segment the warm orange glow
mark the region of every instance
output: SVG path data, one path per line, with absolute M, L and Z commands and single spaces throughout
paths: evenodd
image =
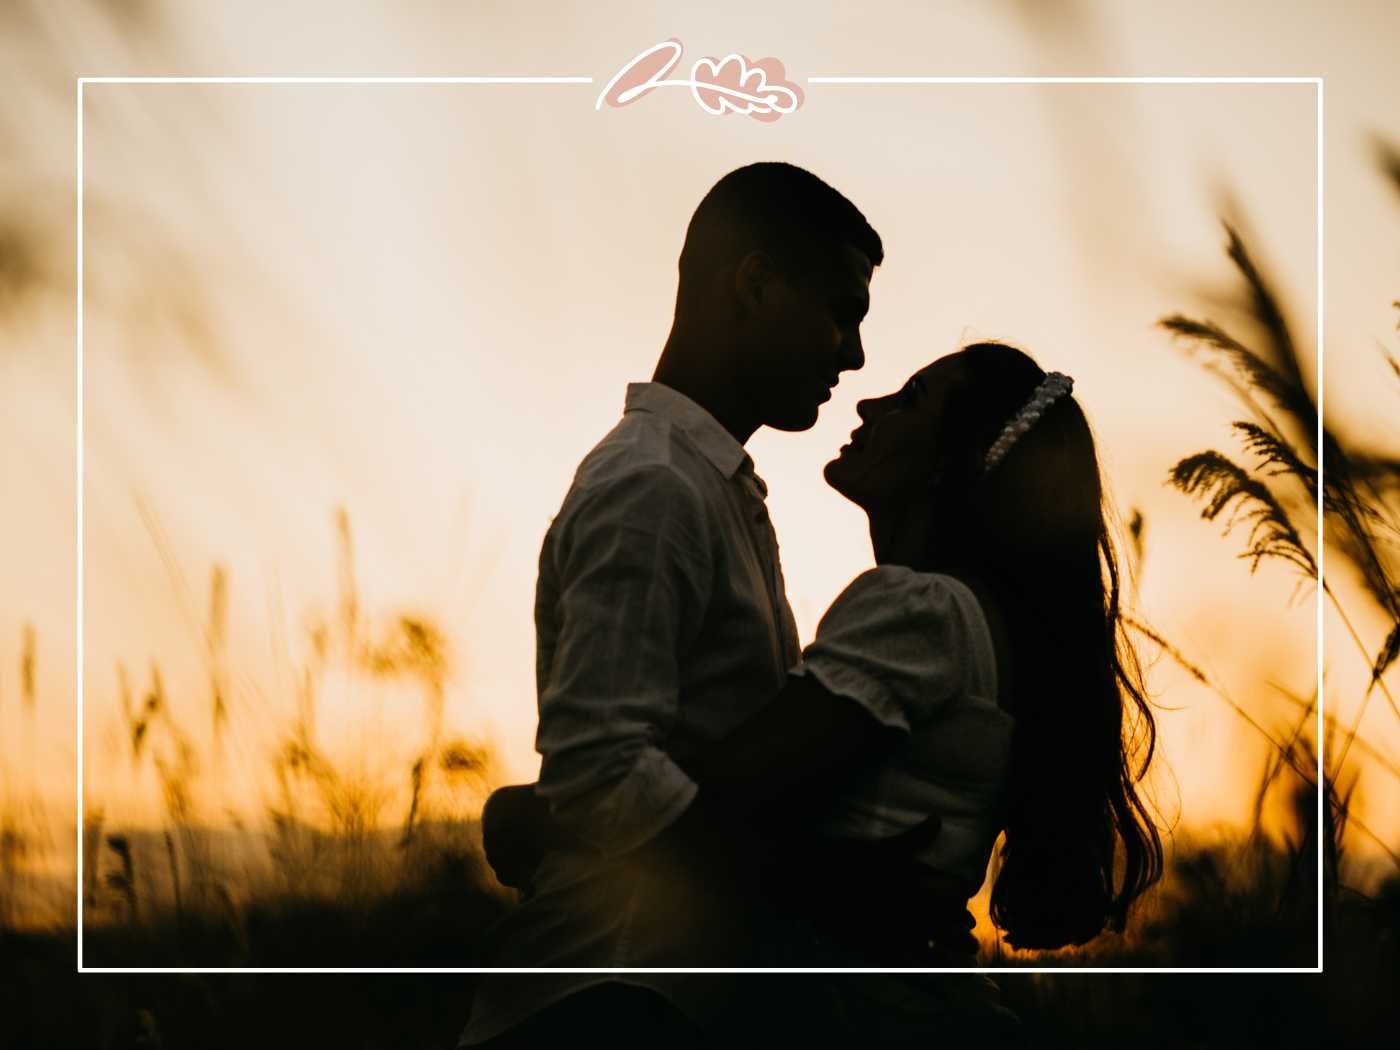
M 784 158 L 811 168 L 852 198 L 886 239 L 887 263 L 874 276 L 865 370 L 847 376 L 810 433 L 760 433 L 749 446 L 770 493 L 790 599 L 805 638 L 837 591 L 870 561 L 862 516 L 823 485 L 819 471 L 853 426 L 856 399 L 895 388 L 912 370 L 974 338 L 1005 338 L 1077 378 L 1122 515 L 1138 507 L 1148 521 L 1138 609 L 1279 735 L 1298 712 L 1277 691 L 1313 692 L 1315 604 L 1278 565 L 1255 575 L 1163 478 L 1178 457 L 1225 442 L 1239 410 L 1223 387 L 1180 356 L 1153 322 L 1174 310 L 1213 316 L 1212 292 L 1231 280 L 1217 217 L 1224 190 L 1310 349 L 1316 324 L 1316 119 L 1312 86 L 807 87 L 803 110 L 773 125 L 705 116 L 678 90 L 623 110 L 594 113 L 591 86 L 90 86 L 86 103 L 85 635 L 87 803 L 113 822 L 161 822 L 165 809 L 154 765 L 133 761 L 116 668 L 122 665 L 139 706 L 159 669 L 169 711 L 199 757 L 191 798 L 201 821 L 260 820 L 276 796 L 272 757 L 293 730 L 314 624 L 340 617 L 335 508 L 349 512 L 362 637 L 385 640 L 405 613 L 436 624 L 447 640 L 441 734 L 490 742 L 501 780 L 534 775 L 533 581 L 539 542 L 581 456 L 616 420 L 626 381 L 647 378 L 670 322 L 677 256 L 691 208 L 719 174 L 754 159 Z M 171 18 L 152 53 L 129 52 L 77 9 L 50 16 L 72 50 L 61 54 L 37 31 L 0 42 L 0 54 L 61 86 L 81 72 L 525 71 L 606 76 L 645 44 L 680 32 L 697 52 L 743 46 L 781 55 L 791 76 L 872 72 L 1297 72 L 1311 75 L 1386 50 L 1400 28 L 1395 12 L 1370 12 L 1394 33 L 1318 9 L 1281 12 L 1264 48 L 1243 13 L 1200 9 L 1151 27 L 1106 4 L 1093 15 L 1102 49 L 1046 33 L 1015 7 L 969 7 L 957 42 L 940 14 L 910 9 L 874 37 L 847 21 L 810 28 L 766 9 L 742 20 L 641 19 L 626 29 L 595 12 L 564 13 L 544 40 L 510 14 L 452 10 L 453 32 L 396 13 L 336 15 L 314 30 L 271 37 L 229 5 Z M 7 799 L 42 797 L 55 815 L 74 806 L 73 232 L 71 95 L 18 90 L 2 107 L 15 166 L 0 189 L 0 235 L 27 247 L 35 281 L 0 295 L 9 405 L 0 422 L 0 470 L 8 510 L 0 556 L 10 597 L 0 615 L 0 723 Z M 1378 103 L 1400 91 L 1400 74 L 1386 58 L 1380 77 L 1328 86 L 1327 410 L 1345 435 L 1393 418 L 1397 392 L 1368 348 L 1391 335 L 1400 280 L 1392 250 L 1400 214 L 1365 152 L 1361 132 L 1400 130 Z M 1192 828 L 1247 821 L 1268 745 L 1217 699 L 1164 657 L 1150 669 L 1166 763 L 1152 778 L 1164 816 Z M 375 676 L 332 654 L 316 690 L 316 734 L 338 764 L 383 791 L 380 819 L 402 821 L 412 761 L 432 731 L 429 692 L 413 675 Z M 228 730 L 216 748 L 210 702 L 209 574 L 227 570 Z M 1328 708 L 1349 721 L 1364 690 L 1365 665 L 1331 610 Z M 1400 820 L 1400 781 L 1367 774 L 1354 811 L 1392 841 Z M 1400 721 L 1373 697 L 1362 735 L 1381 754 L 1400 748 Z M 19 699 L 21 624 L 35 626 L 39 690 L 32 714 Z M 1356 598 L 1354 624 L 1373 653 L 1385 628 Z M 72 833 L 53 815 L 53 857 L 71 847 Z M 1346 43 L 1334 59 L 1315 49 L 1319 31 Z M 154 727 L 150 748 L 176 747 Z

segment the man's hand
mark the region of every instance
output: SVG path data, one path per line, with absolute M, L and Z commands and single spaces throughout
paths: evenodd
M 481 818 L 483 841 L 486 857 L 500 883 L 528 894 L 544 855 L 551 850 L 580 846 L 580 840 L 555 820 L 547 804 L 535 794 L 534 784 L 508 786 L 495 790 L 487 799 Z

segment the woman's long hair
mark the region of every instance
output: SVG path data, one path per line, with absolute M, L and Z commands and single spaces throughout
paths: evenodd
M 1162 875 L 1161 839 L 1135 786 L 1145 772 L 1155 749 L 1155 727 L 1134 652 L 1124 633 L 1119 607 L 1119 573 L 1107 522 L 1109 514 L 1090 426 L 1072 395 L 1057 399 L 990 472 L 984 469 L 984 456 L 1002 429 L 1026 403 L 1046 373 L 1027 355 L 1008 345 L 981 342 L 959 353 L 964 381 L 946 403 L 936 457 L 943 470 L 936 488 L 929 558 L 933 564 L 955 561 L 986 581 L 1003 613 L 1010 652 L 1009 710 L 1016 718 L 1010 763 L 1004 845 L 991 899 L 991 917 L 1016 948 L 1051 949 L 1086 942 L 1107 927 L 1122 931 L 1131 904 Z

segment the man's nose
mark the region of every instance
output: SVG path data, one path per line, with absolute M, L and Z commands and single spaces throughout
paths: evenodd
M 866 360 L 861 339 L 858 334 L 843 340 L 838 361 L 838 371 L 859 370 L 864 366 Z

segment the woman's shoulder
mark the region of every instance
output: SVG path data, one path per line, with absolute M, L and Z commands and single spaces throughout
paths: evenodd
M 936 572 L 924 572 L 904 565 L 881 564 L 862 572 L 846 587 L 833 606 L 846 605 L 879 605 L 888 611 L 900 605 L 922 611 L 938 611 L 961 618 L 981 619 L 980 603 L 971 588 L 956 577 Z
M 824 615 L 816 636 L 819 641 L 841 638 L 864 647 L 926 654 L 946 669 L 971 643 L 975 647 L 986 630 L 982 611 L 974 592 L 956 577 L 913 569 L 904 565 L 883 564 L 862 572 L 843 590 Z
M 974 588 L 956 576 L 935 572 L 925 572 L 901 565 L 883 564 L 859 574 L 831 606 L 819 630 L 895 638 L 908 635 L 943 649 L 945 659 L 969 662 L 980 685 L 983 679 L 994 680 L 997 658 L 993 628 L 986 609 Z
M 929 717 L 940 705 L 981 681 L 982 675 L 969 669 L 982 663 L 973 620 L 978 614 L 967 589 L 954 578 L 895 565 L 881 565 L 860 574 L 849 584 L 823 617 L 814 640 L 804 652 L 803 673 L 812 674 L 831 692 L 857 699 L 887 724 L 905 729 Z

